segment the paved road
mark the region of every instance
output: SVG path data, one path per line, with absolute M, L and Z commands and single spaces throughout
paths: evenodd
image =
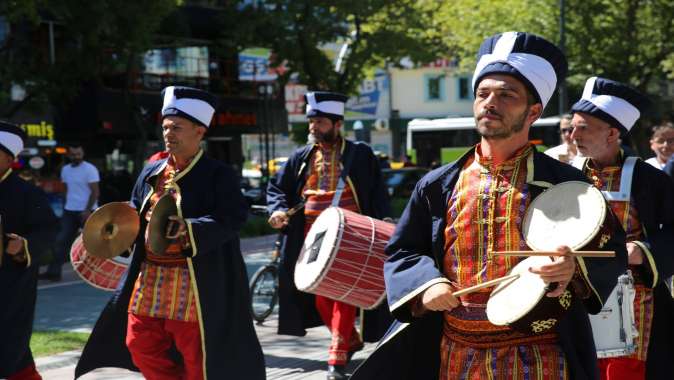
M 103 307 L 110 297 L 111 293 L 97 289 L 81 281 L 69 265 L 64 267 L 64 277 L 62 282 L 55 284 L 40 282 L 36 309 L 35 330 L 90 331 Z M 275 312 L 264 325 L 256 325 L 256 330 L 264 351 L 268 379 L 288 380 L 293 379 L 325 379 L 325 368 L 330 337 L 325 327 L 311 329 L 305 338 L 276 335 L 277 320 Z M 73 351 L 35 360 L 39 370 L 45 380 L 69 380 L 73 378 L 74 368 L 79 356 L 79 351 Z M 269 236 L 260 238 L 242 240 L 242 247 L 249 277 L 261 266 L 268 262 L 270 252 L 275 236 Z M 103 369 L 91 373 L 81 378 L 86 380 L 101 379 L 114 379 L 118 380 L 139 379 L 144 378 L 136 373 L 118 369 Z M 365 349 L 355 355 L 349 369 L 353 370 L 373 349 L 375 345 L 369 344 Z

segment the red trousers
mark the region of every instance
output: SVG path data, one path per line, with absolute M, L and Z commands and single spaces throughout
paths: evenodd
M 600 371 L 600 376 L 601 380 L 645 380 L 645 362 L 635 359 L 623 357 L 618 357 L 616 358 L 611 358 L 599 359 L 598 363 Z
M 42 378 L 37 371 L 34 362 L 32 364 L 17 372 L 9 376 L 6 380 L 42 380 Z
M 149 380 L 203 380 L 203 358 L 199 325 L 197 322 L 187 322 L 140 316 L 129 313 L 126 340 L 126 344 L 131 354 L 133 362 L 140 370 L 144 377 Z M 170 358 L 169 351 L 174 343 L 183 358 L 183 365 L 178 364 Z
M 356 307 L 322 296 L 316 295 L 316 307 L 323 321 L 330 331 L 332 335 L 332 339 L 329 351 L 328 365 L 342 365 L 346 364 L 349 351 L 354 350 L 362 346 L 358 333 L 355 329 L 354 324 L 356 317 Z

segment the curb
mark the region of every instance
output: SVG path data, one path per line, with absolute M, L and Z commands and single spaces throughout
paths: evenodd
M 35 362 L 38 372 L 44 372 L 50 370 L 76 365 L 81 355 L 81 350 L 74 350 L 72 351 L 68 351 L 48 356 L 36 358 Z

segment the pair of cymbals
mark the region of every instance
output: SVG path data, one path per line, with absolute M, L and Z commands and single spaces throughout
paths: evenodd
M 176 239 L 175 232 L 169 231 L 177 228 L 178 225 L 170 220 L 170 216 L 177 216 L 178 212 L 175 200 L 170 194 L 165 194 L 158 200 L 153 209 L 148 226 L 148 240 L 150 248 L 155 254 L 163 254 L 171 243 Z
M 82 235 L 82 240 L 87 252 L 93 256 L 105 259 L 113 258 L 121 254 L 132 246 L 138 234 L 140 227 L 140 220 L 138 214 L 135 209 L 126 202 L 112 202 L 100 207 L 92 213 L 85 223 Z

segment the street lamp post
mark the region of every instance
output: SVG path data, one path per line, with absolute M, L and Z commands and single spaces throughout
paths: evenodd
M 560 17 L 559 18 L 559 44 L 560 50 L 564 53 L 566 53 L 565 44 L 565 0 L 559 0 Z M 560 115 L 566 112 L 567 108 L 567 94 L 566 81 L 562 80 L 559 87 L 558 96 L 559 113 Z

